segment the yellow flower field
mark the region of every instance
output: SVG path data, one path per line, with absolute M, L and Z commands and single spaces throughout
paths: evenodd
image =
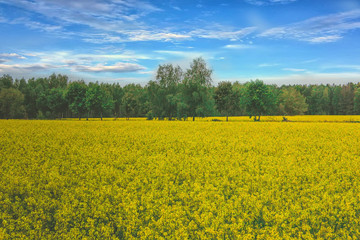
M 360 239 L 360 123 L 283 122 L 271 122 L 153 121 L 76 121 L 0 120 L 0 239 Z

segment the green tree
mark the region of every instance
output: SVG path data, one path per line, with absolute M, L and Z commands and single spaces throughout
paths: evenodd
M 281 93 L 279 97 L 280 106 L 279 106 L 281 114 L 286 115 L 301 115 L 305 113 L 307 111 L 308 107 L 305 97 L 298 91 L 295 88 L 291 87 L 289 88 L 284 88 Z
M 331 85 L 333 86 L 328 85 L 329 89 L 329 99 L 330 103 L 329 112 L 330 115 L 335 115 L 339 114 L 341 109 L 339 104 L 341 96 L 341 86 Z
M 233 87 L 231 83 L 232 82 L 220 82 L 215 90 L 215 94 L 214 98 L 215 100 L 216 106 L 220 113 L 226 116 L 226 121 L 228 121 L 228 118 L 229 114 L 234 114 L 234 113 L 238 108 L 240 101 L 240 96 L 238 93 L 238 91 L 234 91 Z
M 354 85 L 350 83 L 349 84 L 343 85 L 341 89 L 341 95 L 339 103 L 341 111 L 340 112 L 341 114 L 346 115 L 353 114 L 354 108 Z
M 124 114 L 126 118 L 141 116 L 144 116 L 148 111 L 146 104 L 146 93 L 144 89 L 138 84 L 137 85 L 133 84 L 128 84 L 123 88 L 124 90 L 124 95 L 122 99 L 122 107 Z
M 113 101 L 111 95 L 103 88 L 97 83 L 90 83 L 88 86 L 86 93 L 86 106 L 88 111 L 92 111 L 95 115 L 100 115 L 102 121 L 104 111 L 111 109 L 112 109 L 113 105 Z
M 0 110 L 2 117 L 7 118 L 5 119 L 14 118 L 23 118 L 25 113 L 25 109 L 23 105 L 24 96 L 19 90 L 12 88 L 2 88 L 0 92 Z
M 122 113 L 121 109 L 121 105 L 122 99 L 124 95 L 124 92 L 121 86 L 117 83 L 118 84 L 113 84 L 110 89 L 111 94 L 112 98 L 112 100 L 114 107 L 113 106 L 114 112 L 114 116 L 116 117 L 120 117 Z
M 207 68 L 206 62 L 202 58 L 194 59 L 190 66 L 190 69 L 187 70 L 183 81 L 183 98 L 187 107 L 187 111 L 189 115 L 193 117 L 194 122 L 196 116 L 203 116 L 207 115 L 212 112 L 212 108 L 214 107 L 214 103 L 209 89 L 211 85 L 212 81 L 212 70 Z
M 86 95 L 87 85 L 82 81 L 76 81 L 78 82 L 73 82 L 69 84 L 65 93 L 65 98 L 67 101 L 69 105 L 70 110 L 76 115 L 78 116 L 79 120 L 80 120 L 82 115 L 86 112 L 87 108 L 86 107 Z
M 354 92 L 354 114 L 360 114 L 360 85 L 359 83 L 355 91 Z
M 152 93 L 152 100 L 155 101 L 158 106 L 155 110 L 156 115 L 161 118 L 165 116 L 170 120 L 175 116 L 177 111 L 178 91 L 178 86 L 182 79 L 183 74 L 182 69 L 178 66 L 176 67 L 171 64 L 166 64 L 162 65 L 159 65 L 156 76 L 156 82 L 150 85 Z M 156 98 L 154 94 L 156 90 Z
M 9 75 L 6 74 L 1 77 L 0 78 L 0 90 L 4 88 L 9 88 L 13 87 L 13 78 Z
M 67 102 L 65 98 L 65 89 L 59 88 L 54 88 L 49 91 L 49 95 L 47 97 L 47 103 L 51 113 L 52 118 L 53 117 L 59 117 L 63 118 L 63 117 L 65 113 L 68 108 L 68 106 Z
M 254 80 L 256 81 L 252 81 L 246 85 L 246 90 L 244 98 L 245 106 L 246 106 L 246 110 L 250 117 L 254 116 L 254 121 L 260 121 L 260 116 L 263 115 L 268 114 L 274 108 L 276 100 L 274 96 L 267 85 L 264 84 L 263 81 L 259 80 Z

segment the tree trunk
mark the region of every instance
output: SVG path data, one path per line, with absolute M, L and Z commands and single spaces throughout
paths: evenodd
M 101 113 L 101 122 L 103 120 L 102 111 Z
M 193 121 L 195 121 L 195 115 L 193 115 Z
M 226 117 L 226 122 L 228 122 L 228 113 Z

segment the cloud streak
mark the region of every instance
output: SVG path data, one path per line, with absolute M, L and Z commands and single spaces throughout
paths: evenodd
M 292 39 L 314 43 L 321 43 L 334 42 L 339 40 L 343 38 L 343 35 L 352 30 L 359 29 L 360 27 L 360 9 L 351 11 L 311 18 L 300 22 L 280 27 L 270 28 L 257 36 L 263 37 L 279 39 Z
M 106 65 L 98 64 L 94 66 L 89 66 L 81 65 L 75 66 L 76 71 L 83 72 L 93 72 L 98 73 L 102 72 L 121 73 L 130 72 L 134 72 L 146 69 L 146 68 L 138 64 L 130 63 L 126 63 L 120 62 L 113 65 Z
M 23 56 L 16 53 L 0 53 L 0 57 L 5 58 L 14 58 L 21 59 L 25 59 L 27 58 Z
M 287 4 L 292 3 L 298 1 L 296 0 L 245 0 L 246 3 L 247 1 L 247 3 L 259 6 L 263 6 L 277 4 Z

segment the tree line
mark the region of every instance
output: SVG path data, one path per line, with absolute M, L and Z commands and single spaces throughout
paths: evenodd
M 129 84 L 122 87 L 119 83 L 107 83 L 76 81 L 70 81 L 66 75 L 56 74 L 44 78 L 14 79 L 9 75 L 3 75 L 0 79 L 0 118 L 50 119 L 75 117 L 79 118 L 102 117 L 145 117 L 149 120 L 153 119 L 184 120 L 188 118 L 211 116 L 241 116 L 248 115 L 258 122 L 261 115 L 299 115 L 303 114 L 316 115 L 347 115 L 360 114 L 360 83 L 350 83 L 343 85 L 285 85 L 281 86 L 264 84 L 262 80 L 257 80 L 244 83 L 224 81 L 213 87 L 212 71 L 201 57 L 192 61 L 189 68 L 184 70 L 178 66 L 171 64 L 159 65 L 154 80 L 149 81 L 147 85 Z

